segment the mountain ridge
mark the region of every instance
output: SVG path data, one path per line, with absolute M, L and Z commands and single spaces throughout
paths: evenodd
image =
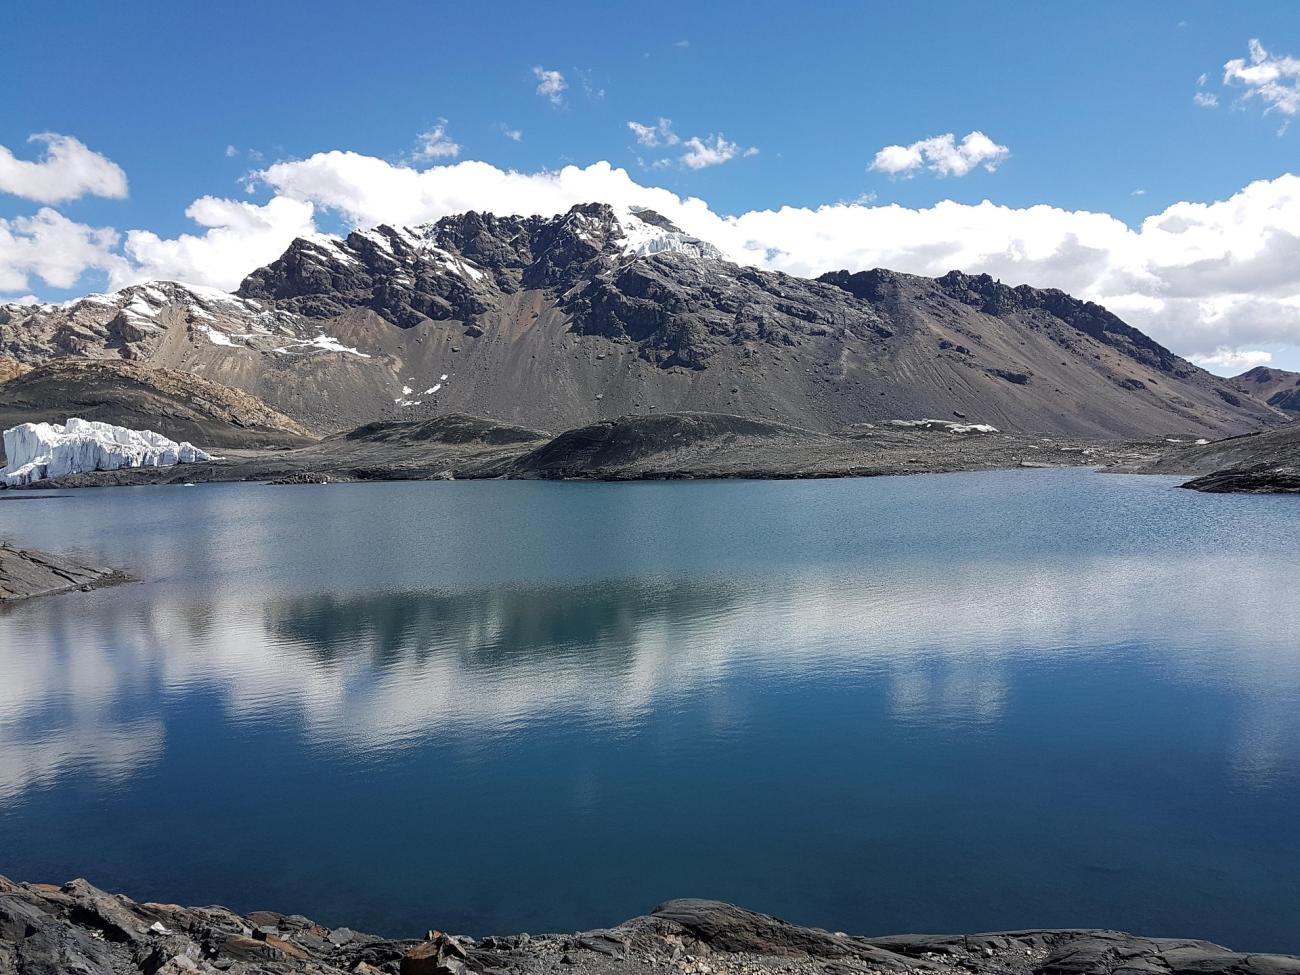
M 892 417 L 967 417 L 1013 431 L 1119 438 L 1163 434 L 1218 437 L 1277 425 L 1288 417 L 1237 386 L 1202 370 L 1100 307 L 1056 290 L 1006 286 L 988 276 L 953 272 L 935 279 L 886 270 L 835 271 L 810 279 L 735 265 L 655 212 L 592 203 L 552 218 L 465 213 L 413 228 L 380 226 L 341 238 L 298 238 L 277 260 L 249 274 L 234 294 L 157 282 L 58 306 L 0 306 L 0 352 L 28 366 L 58 357 L 122 358 L 189 372 L 248 392 L 321 434 L 368 423 L 460 412 L 531 427 L 566 429 L 627 415 L 690 411 L 743 415 L 824 432 Z

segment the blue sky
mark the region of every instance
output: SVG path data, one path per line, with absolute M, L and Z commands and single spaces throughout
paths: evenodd
M 77 3 L 47 0 L 8 6 L 0 18 L 7 53 L 0 67 L 0 144 L 21 160 L 39 160 L 43 148 L 26 140 L 35 132 L 68 135 L 122 168 L 130 187 L 125 199 L 88 195 L 52 204 L 0 192 L 0 221 L 34 216 L 46 204 L 79 227 L 147 230 L 165 241 L 200 232 L 185 210 L 204 195 L 265 206 L 276 194 L 311 201 L 313 226 L 332 232 L 388 211 L 360 211 L 292 180 L 245 189 L 249 172 L 341 149 L 419 172 L 473 160 L 529 175 L 606 161 L 638 184 L 704 200 L 715 216 L 851 202 L 925 210 L 944 200 L 973 205 L 985 200 L 1019 212 L 1038 204 L 1110 215 L 1132 228 L 1178 204 L 1229 200 L 1249 184 L 1299 172 L 1293 105 L 1243 84 L 1223 84 L 1226 62 L 1249 58 L 1248 43 L 1256 37 L 1272 60 L 1300 54 L 1300 5 L 1197 3 L 820 4 L 724 3 L 446 5 L 430 3 Z M 1195 331 L 1179 332 L 1178 309 L 1153 312 L 1122 289 L 1064 272 L 1059 286 L 1121 299 L 1121 312 L 1186 354 L 1210 355 L 1215 348 L 1269 353 L 1275 364 L 1300 367 L 1300 270 L 1290 291 L 1258 268 L 1215 294 L 1250 295 L 1262 280 L 1279 300 L 1263 311 L 1240 299 L 1232 315 L 1268 319 L 1269 326 L 1227 323 L 1222 310 L 1201 311 Z M 870 168 L 878 151 L 952 133 L 957 144 L 974 131 L 1004 149 L 991 166 L 943 176 L 922 165 L 902 173 Z M 22 287 L 0 292 L 56 299 L 106 284 L 106 270 L 91 265 L 72 286 L 56 287 L 29 264 Z M 727 162 L 693 169 L 681 162 L 691 136 L 715 147 L 720 135 L 737 147 Z M 627 123 L 653 124 L 670 118 L 674 145 L 643 146 Z M 419 136 L 440 124 L 457 154 L 419 158 Z M 538 70 L 560 72 L 565 88 L 541 94 Z M 1039 285 L 1047 265 L 1025 265 L 1023 279 Z M 789 269 L 826 270 L 795 255 Z M 989 261 L 1009 281 L 1018 267 Z M 954 260 L 980 263 L 980 254 L 954 253 Z M 1279 229 L 1262 216 L 1259 235 Z

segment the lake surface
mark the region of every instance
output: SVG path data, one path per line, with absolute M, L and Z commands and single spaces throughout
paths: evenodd
M 144 583 L 32 601 L 0 616 L 0 874 L 58 882 L 78 875 L 141 899 L 285 910 L 384 934 L 569 930 L 616 922 L 674 896 L 713 896 L 808 923 L 864 934 L 1092 925 L 1214 939 L 1242 949 L 1300 951 L 1300 510 L 1296 498 L 1211 496 L 1174 489 L 1177 479 L 1028 471 L 839 481 L 598 484 L 506 482 L 97 489 L 0 505 L 0 538 L 129 568 Z

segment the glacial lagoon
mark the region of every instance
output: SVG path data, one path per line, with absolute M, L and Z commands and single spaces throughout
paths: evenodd
M 597 484 L 505 482 L 97 489 L 0 504 L 0 538 L 130 569 L 143 582 L 26 602 L 0 615 L 0 874 L 27 880 L 87 879 L 137 898 L 284 910 L 385 934 L 562 930 L 612 923 L 675 896 L 717 897 L 800 921 L 863 934 L 1100 925 L 1279 951 L 1300 952 L 1300 510 L 1290 497 L 1210 496 L 1176 489 L 1177 480 L 1058 470 L 830 481 Z

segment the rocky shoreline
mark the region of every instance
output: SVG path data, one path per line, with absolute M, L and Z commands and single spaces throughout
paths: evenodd
M 1300 975 L 1300 956 L 1238 952 L 1201 940 L 1144 937 L 1104 930 L 1028 930 L 962 935 L 905 935 L 862 937 L 795 925 L 767 915 L 709 900 L 674 900 L 613 927 L 570 934 L 514 935 L 473 938 L 431 930 L 421 939 L 390 939 L 314 922 L 302 916 L 262 910 L 241 916 L 221 907 L 186 908 L 171 904 L 138 903 L 77 880 L 62 885 L 15 883 L 0 876 L 0 972 L 27 975 L 183 975 L 194 973 L 305 975 L 538 975 L 563 972 L 567 975 L 879 975 L 883 973 L 949 975 Z
M 77 590 L 83 591 L 134 580 L 126 573 L 114 568 L 89 566 L 64 557 L 29 549 L 21 549 L 0 543 L 0 607 L 28 598 Z

